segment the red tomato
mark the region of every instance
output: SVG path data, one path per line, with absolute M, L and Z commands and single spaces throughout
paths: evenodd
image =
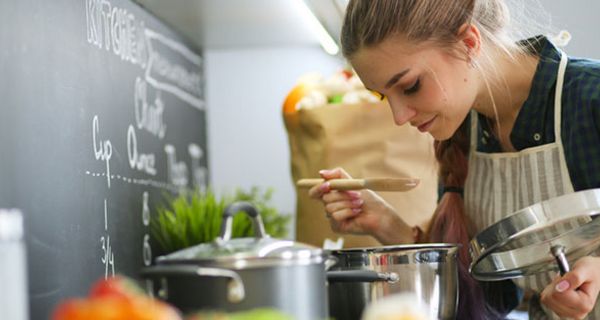
M 85 300 L 77 299 L 71 299 L 63 302 L 56 308 L 52 316 L 52 320 L 75 320 L 84 319 L 88 312 L 87 304 Z
M 353 72 L 350 70 L 343 70 L 341 71 L 343 75 L 344 75 L 346 79 L 350 79 L 353 75 Z
M 52 317 L 53 320 L 181 320 L 181 318 L 176 310 L 167 304 L 150 298 L 144 297 L 129 300 L 118 297 L 102 297 L 88 300 L 75 299 L 69 300 L 59 305 Z
M 124 277 L 120 276 L 116 276 L 100 280 L 95 283 L 92 287 L 89 293 L 89 297 L 94 298 L 111 296 L 112 297 L 124 298 L 128 299 L 133 298 L 140 296 L 144 296 L 144 293 L 130 280 Z
M 173 307 L 163 302 L 151 298 L 147 296 L 131 281 L 123 277 L 114 277 L 105 280 L 101 280 L 95 283 L 90 291 L 89 297 L 85 299 L 69 299 L 59 305 L 54 312 L 52 316 L 52 320 L 182 320 L 179 314 Z

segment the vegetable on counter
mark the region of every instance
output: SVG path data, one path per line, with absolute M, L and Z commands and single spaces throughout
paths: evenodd
M 103 279 L 96 282 L 90 291 L 88 297 L 84 298 L 76 298 L 66 300 L 58 305 L 53 313 L 52 320 L 167 320 L 180 320 L 182 319 L 176 309 L 165 303 L 148 297 L 136 284 L 124 277 L 116 276 L 107 279 Z
M 308 109 L 322 107 L 329 104 L 356 104 L 366 102 L 376 102 L 382 100 L 382 96 L 366 89 L 359 78 L 351 70 L 341 70 L 326 78 L 317 73 L 310 73 L 301 77 L 286 97 L 283 104 L 283 114 L 288 116 L 295 113 L 301 109 Z
M 404 292 L 390 295 L 374 301 L 372 303 L 368 304 L 363 313 L 361 320 L 434 320 L 430 316 L 429 308 L 426 302 L 422 301 L 417 295 L 411 292 Z
M 178 310 L 165 302 L 148 297 L 139 286 L 131 280 L 122 276 L 117 276 L 97 281 L 92 287 L 87 297 L 67 299 L 59 304 L 55 309 L 51 319 L 56 320 L 183 320 Z M 260 308 L 251 310 L 228 313 L 217 311 L 201 311 L 187 316 L 184 320 L 292 320 L 295 319 L 275 309 L 267 308 Z
M 232 313 L 208 312 L 201 312 L 191 316 L 185 320 L 293 320 L 293 318 L 278 311 L 273 309 L 263 308 L 261 309 L 256 309 L 247 311 Z

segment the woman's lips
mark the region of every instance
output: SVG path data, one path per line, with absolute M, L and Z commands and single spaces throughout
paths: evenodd
M 417 127 L 420 132 L 427 132 L 428 130 L 431 126 L 433 122 L 436 119 L 437 115 L 430 120 L 422 124 Z

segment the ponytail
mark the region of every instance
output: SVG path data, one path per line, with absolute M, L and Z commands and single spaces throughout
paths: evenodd
M 466 217 L 462 195 L 462 191 L 464 187 L 468 171 L 468 161 L 467 157 L 469 140 L 467 129 L 467 121 L 464 121 L 455 134 L 448 140 L 435 142 L 435 156 L 439 163 L 439 175 L 440 183 L 444 186 L 444 191 L 433 216 L 432 221 L 427 235 L 427 239 L 432 242 L 437 242 L 460 243 L 462 246 L 459 251 L 459 261 L 464 265 L 468 265 L 470 261 L 468 253 L 468 244 L 470 237 L 469 223 Z
M 468 268 L 471 261 L 468 251 L 472 230 L 470 223 L 466 215 L 462 193 L 468 173 L 469 134 L 468 130 L 469 118 L 467 118 L 454 135 L 448 140 L 435 142 L 435 154 L 440 166 L 440 181 L 444 188 L 444 191 L 432 218 L 432 222 L 426 235 L 427 242 L 456 243 L 461 245 L 458 255 L 459 299 L 457 314 L 457 319 L 497 319 L 501 317 L 486 304 L 484 292 L 481 286 L 468 272 Z

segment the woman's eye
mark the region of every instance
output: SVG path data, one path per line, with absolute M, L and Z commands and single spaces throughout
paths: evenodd
M 415 83 L 409 88 L 404 90 L 404 94 L 406 95 L 410 95 L 415 93 L 419 90 L 420 86 L 420 79 L 417 79 Z

